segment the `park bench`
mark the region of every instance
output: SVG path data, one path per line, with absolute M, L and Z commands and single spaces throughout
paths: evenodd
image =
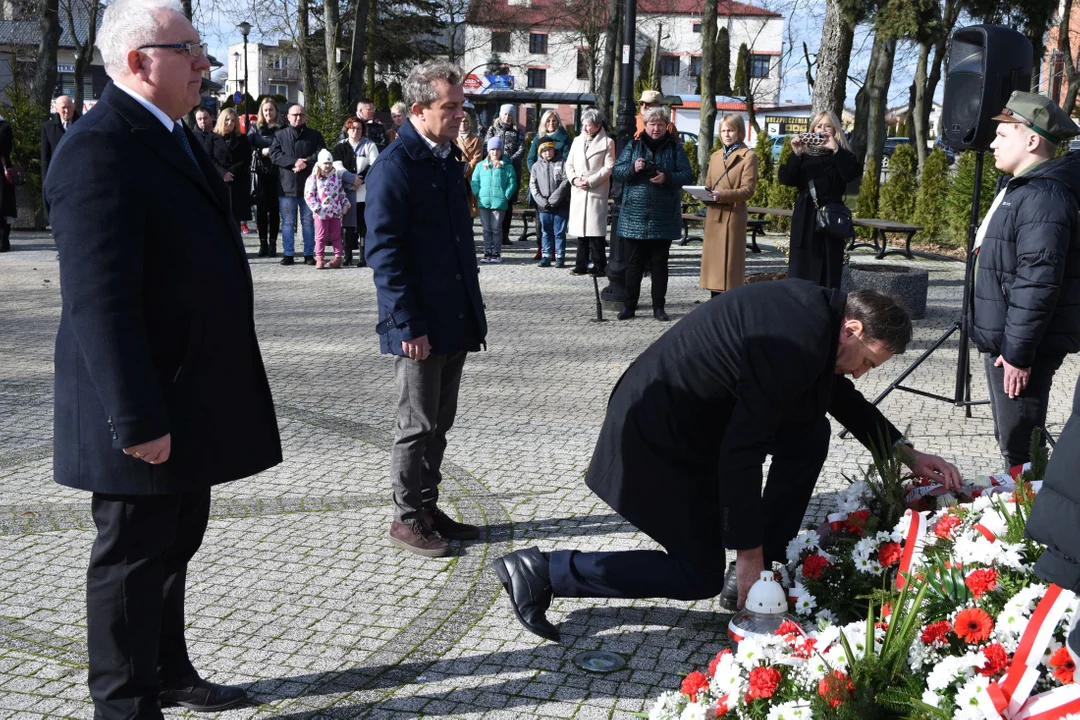
M 872 229 L 871 242 L 861 242 L 854 238 L 848 243 L 847 250 L 851 251 L 858 248 L 871 248 L 875 250 L 877 259 L 881 259 L 891 254 L 902 255 L 909 259 L 914 259 L 910 247 L 913 235 L 923 227 L 875 218 L 853 218 L 854 225 Z M 888 249 L 887 233 L 901 234 L 905 237 L 904 248 Z
M 756 241 L 758 233 L 762 231 L 767 223 L 766 220 L 755 218 L 749 218 L 747 222 L 748 228 L 751 232 L 751 242 L 746 244 L 747 249 L 754 253 L 761 253 Z M 683 213 L 681 215 L 684 233 L 683 237 L 678 244 L 685 245 L 692 239 L 703 240 L 699 237 L 690 238 L 689 234 L 689 224 L 692 222 L 704 224 L 705 217 L 691 213 Z

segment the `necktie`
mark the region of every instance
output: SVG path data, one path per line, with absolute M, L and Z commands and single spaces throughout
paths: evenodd
M 194 155 L 183 128 L 179 122 L 174 123 L 173 134 L 180 143 L 187 155 L 196 166 L 197 168 L 199 167 L 197 159 Z

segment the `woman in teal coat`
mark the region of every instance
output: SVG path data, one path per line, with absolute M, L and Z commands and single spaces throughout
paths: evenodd
M 487 140 L 488 157 L 474 169 L 471 181 L 473 193 L 477 200 L 484 238 L 484 255 L 481 263 L 501 263 L 501 252 L 503 223 L 507 222 L 511 201 L 517 190 L 517 175 L 511 162 L 503 159 L 502 154 L 503 142 L 501 137 L 495 136 Z
M 624 183 L 624 193 L 618 226 L 619 236 L 628 240 L 629 254 L 626 272 L 626 303 L 617 318 L 625 320 L 635 316 L 644 268 L 651 265 L 652 286 L 651 291 L 654 318 L 663 321 L 670 319 L 664 309 L 668 278 L 668 261 L 671 243 L 682 235 L 681 208 L 681 187 L 693 182 L 693 173 L 687 155 L 676 137 L 668 132 L 669 115 L 664 107 L 653 107 L 644 113 L 645 130 L 626 146 L 614 168 L 613 178 Z

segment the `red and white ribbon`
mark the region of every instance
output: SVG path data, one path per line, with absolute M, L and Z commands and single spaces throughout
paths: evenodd
M 907 583 L 907 576 L 915 565 L 921 554 L 923 541 L 927 528 L 927 519 L 928 513 L 907 510 L 905 514 L 909 516 L 909 523 L 905 538 L 899 567 L 895 583 L 895 587 L 899 590 L 904 588 Z
M 848 513 L 833 513 L 826 516 L 829 527 L 832 531 L 839 531 L 844 528 L 848 517 Z
M 996 683 L 992 683 L 979 695 L 979 707 L 988 719 L 993 720 L 1019 718 L 1021 710 L 1025 707 L 1039 674 L 1038 666 L 1060 620 L 1075 598 L 1074 593 L 1052 584 L 1035 608 L 1021 637 L 1019 644 L 1004 678 Z M 1042 715 L 1041 719 L 1048 720 L 1062 715 Z M 1044 700 L 1046 696 L 1055 691 L 1038 696 Z M 1025 717 L 1041 717 L 1036 714 Z M 1046 702 L 1041 702 L 1040 707 L 1045 706 Z
M 729 695 L 724 695 L 716 700 L 715 714 L 718 718 L 724 715 L 729 711 L 728 701 L 729 703 Z

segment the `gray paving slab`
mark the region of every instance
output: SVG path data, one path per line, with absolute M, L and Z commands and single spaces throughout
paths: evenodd
M 246 686 L 255 702 L 219 715 L 224 718 L 620 718 L 648 707 L 650 698 L 677 685 L 680 673 L 705 664 L 724 639 L 723 625 L 712 602 L 557 600 L 549 616 L 563 628 L 564 645 L 542 643 L 518 625 L 488 566 L 492 557 L 527 545 L 588 550 L 650 548 L 653 544 L 591 494 L 582 482 L 610 389 L 626 366 L 669 326 L 646 318 L 595 324 L 592 281 L 531 263 L 532 249 L 516 243 L 504 250 L 504 264 L 480 269 L 490 328 L 487 351 L 470 356 L 465 368 L 458 418 L 447 451 L 442 501 L 452 514 L 486 527 L 481 541 L 456 545 L 454 557 L 427 561 L 397 550 L 385 538 L 391 515 L 387 474 L 395 404 L 390 360 L 378 354 L 374 289 L 369 269 L 321 271 L 254 258 L 255 242 L 248 236 L 259 332 L 282 432 L 286 461 L 257 477 L 215 488 L 210 529 L 190 572 L 187 610 L 191 651 L 197 666 L 209 679 Z M 52 346 L 59 317 L 60 291 L 55 251 L 48 234 L 15 233 L 12 252 L 0 257 L 0 648 L 0 718 L 93 717 L 86 691 L 84 569 L 94 533 L 86 495 L 51 482 Z M 988 408 L 976 407 L 970 419 L 952 405 L 897 392 L 882 403 L 885 411 L 921 449 L 943 454 L 969 474 L 1000 470 Z M 908 353 L 858 382 L 868 396 L 879 392 L 959 315 L 962 264 L 922 259 L 913 262 L 931 273 L 928 309 Z M 855 441 L 835 438 L 807 519 L 821 518 L 832 494 L 859 473 L 869 456 Z M 708 297 L 697 285 L 700 244 L 674 248 L 667 310 L 676 322 Z M 958 351 L 953 337 L 910 378 L 911 386 L 951 396 Z M 1050 402 L 1049 429 L 1061 431 L 1080 364 L 1073 356 L 1063 365 Z M 588 675 L 572 665 L 574 654 L 598 648 L 626 654 L 628 668 L 610 675 Z M 784 260 L 772 237 L 748 261 L 750 272 L 780 270 Z M 972 395 L 986 398 L 985 380 L 976 364 Z

